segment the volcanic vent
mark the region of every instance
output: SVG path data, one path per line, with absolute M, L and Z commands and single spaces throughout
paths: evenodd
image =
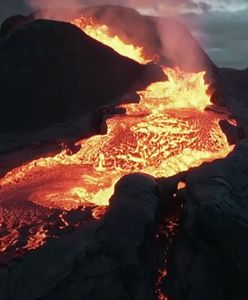
M 171 68 L 161 65 L 165 77 L 164 81 L 153 83 L 144 90 L 138 91 L 140 98 L 139 103 L 132 103 L 118 104 L 116 114 L 106 120 L 107 132 L 102 135 L 97 135 L 76 142 L 77 151 L 73 153 L 65 149 L 55 156 L 40 158 L 9 171 L 0 181 L 0 201 L 5 203 L 5 207 L 1 209 L 0 214 L 1 223 L 5 225 L 0 240 L 0 250 L 2 254 L 10 253 L 15 256 L 28 250 L 39 248 L 50 238 L 56 238 L 56 232 L 50 233 L 49 229 L 55 225 L 52 219 L 55 214 L 60 223 L 61 231 L 71 225 L 70 220 L 65 218 L 71 210 L 87 211 L 88 208 L 94 208 L 93 217 L 97 219 L 102 218 L 109 204 L 109 200 L 114 191 L 114 186 L 124 176 L 130 173 L 142 172 L 158 178 L 163 177 L 170 177 L 206 162 L 210 162 L 218 158 L 225 158 L 233 149 L 219 125 L 220 120 L 230 121 L 227 113 L 216 113 L 211 107 L 211 96 L 208 85 L 205 80 L 205 72 L 193 73 L 182 71 L 177 67 Z M 70 22 L 92 37 L 109 46 L 122 55 L 126 56 L 142 64 L 151 63 L 159 63 L 159 56 L 153 53 L 149 53 L 140 45 L 127 44 L 119 37 L 112 34 L 110 28 L 104 24 L 98 24 L 93 19 L 83 16 Z M 36 204 L 39 212 L 35 215 L 23 214 L 24 208 L 20 203 L 31 202 L 31 211 Z M 26 241 L 20 241 L 24 227 L 28 229 Z M 7 203 L 18 203 L 16 212 L 8 207 Z M 74 226 L 80 226 L 79 222 Z

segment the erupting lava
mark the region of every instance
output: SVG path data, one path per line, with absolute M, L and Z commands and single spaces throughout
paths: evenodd
M 142 64 L 145 64 L 152 61 L 156 60 L 157 58 L 156 56 L 152 57 L 145 54 L 143 47 L 131 45 L 124 42 L 119 36 L 112 34 L 110 29 L 107 25 L 103 24 L 98 24 L 91 18 L 82 16 L 71 21 L 71 23 L 77 26 L 87 34 L 93 38 L 106 45 L 110 47 L 120 54 L 124 56 L 128 57 Z
M 41 158 L 13 170 L 0 180 L 0 203 L 8 203 L 20 201 L 28 201 L 45 209 L 57 209 L 68 210 L 89 205 L 101 206 L 103 210 L 108 204 L 116 182 L 123 176 L 132 172 L 144 172 L 157 177 L 170 176 L 193 167 L 199 166 L 202 162 L 224 157 L 233 149 L 228 143 L 226 138 L 219 126 L 220 119 L 227 119 L 226 116 L 203 110 L 210 104 L 210 96 L 207 92 L 208 86 L 204 80 L 204 72 L 196 74 L 187 74 L 177 69 L 163 68 L 164 72 L 168 77 L 167 81 L 154 83 L 145 90 L 138 92 L 141 99 L 139 103 L 126 104 L 120 106 L 126 109 L 126 114 L 117 115 L 107 120 L 107 133 L 76 142 L 81 147 L 77 153 L 71 155 L 64 151 L 53 157 Z M 17 244 L 23 224 L 28 224 L 30 237 L 27 243 L 20 249 L 33 249 L 40 246 L 47 236 L 46 228 L 42 224 L 37 222 L 38 214 L 33 221 L 19 214 L 17 221 L 11 223 L 9 218 L 4 220 L 6 228 L 6 234 L 0 237 L 0 252 L 6 251 Z M 81 18 L 72 22 L 93 36 L 128 56 L 144 64 L 148 60 L 142 56 L 143 49 L 135 46 L 126 45 L 117 37 L 110 37 L 106 26 L 97 26 L 93 23 L 86 24 L 85 19 Z M 61 216 L 64 226 L 68 225 Z

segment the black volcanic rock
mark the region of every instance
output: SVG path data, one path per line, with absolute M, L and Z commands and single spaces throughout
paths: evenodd
M 26 16 L 20 15 L 15 15 L 8 18 L 1 24 L 0 30 L 0 34 L 1 38 L 2 36 L 10 34 L 20 27 L 30 22 L 35 20 L 35 16 L 33 15 Z
M 157 271 L 154 267 L 151 254 L 152 250 L 152 244 L 160 199 L 159 187 L 155 179 L 148 175 L 140 174 L 132 174 L 124 177 L 116 184 L 115 192 L 111 199 L 111 205 L 102 220 L 81 225 L 68 232 L 61 233 L 60 238 L 48 240 L 46 244 L 35 251 L 29 253 L 11 265 L 0 270 L 0 299 L 9 300 L 19 299 L 24 300 L 47 300 L 64 299 L 77 300 L 81 299 L 88 300 L 100 299 L 113 300 L 119 299 L 150 300 L 155 300 L 156 276 Z M 85 219 L 85 214 L 74 211 L 74 218 Z M 65 220 L 71 219 L 68 215 L 73 213 L 69 211 Z
M 74 26 L 67 23 L 44 20 L 38 20 L 21 26 L 9 36 L 0 48 L 0 73 L 1 105 L 0 132 L 31 130 L 43 128 L 83 114 L 114 101 L 131 87 L 137 80 L 141 78 L 150 67 L 142 66 L 131 60 L 121 56 L 111 49 L 92 39 Z
M 226 82 L 226 86 L 228 87 L 229 91 L 229 93 L 238 99 L 243 100 L 243 104 L 248 105 L 248 100 L 247 102 L 248 94 L 248 68 L 243 70 L 238 70 L 230 68 L 221 68 L 220 70 L 222 75 Z
M 185 176 L 186 187 L 179 192 L 179 196 L 183 204 L 182 215 L 179 226 L 179 230 L 174 247 L 170 249 L 168 276 L 165 281 L 168 293 L 169 299 L 174 300 L 228 300 L 243 300 L 248 298 L 247 280 L 248 276 L 248 258 L 247 254 L 248 244 L 248 212 L 247 193 L 248 179 L 247 175 L 248 169 L 247 157 L 248 145 L 247 140 L 242 142 L 228 157 L 194 169 Z

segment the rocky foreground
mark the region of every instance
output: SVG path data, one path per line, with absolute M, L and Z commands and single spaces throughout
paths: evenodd
M 162 179 L 156 180 L 149 176 L 140 174 L 126 176 L 117 184 L 106 215 L 101 221 L 93 221 L 66 234 L 59 239 L 51 240 L 43 247 L 26 255 L 8 266 L 0 269 L 0 297 L 5 300 L 20 299 L 106 299 L 156 299 L 154 292 L 157 287 L 159 259 L 163 256 L 169 241 L 157 245 L 155 235 L 158 229 L 157 224 L 169 216 L 172 217 L 175 207 L 181 203 L 181 214 L 179 221 L 178 232 L 169 250 L 168 263 L 163 266 L 167 269 L 167 275 L 161 281 L 161 290 L 167 294 L 170 299 L 245 299 L 248 293 L 246 282 L 248 274 L 248 262 L 246 257 L 248 228 L 247 179 L 248 166 L 246 156 L 248 149 L 248 141 L 242 141 L 236 150 L 225 159 L 216 161 L 170 179 Z M 186 185 L 183 189 L 177 190 L 178 181 L 183 181 Z

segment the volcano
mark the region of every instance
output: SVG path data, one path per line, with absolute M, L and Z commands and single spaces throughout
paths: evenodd
M 3 107 L 0 130 L 3 143 L 1 151 L 0 206 L 1 231 L 0 236 L 0 298 L 5 300 L 20 299 L 176 299 L 243 299 L 248 294 L 243 284 L 248 272 L 246 261 L 246 231 L 247 150 L 245 115 L 242 111 L 242 105 L 235 102 L 233 90 L 225 87 L 229 73 L 216 67 L 185 27 L 173 20 L 143 16 L 131 9 L 111 6 L 85 8 L 76 16 L 70 18 L 51 16 L 57 21 L 45 19 L 47 12 L 38 12 L 27 17 L 13 17 L 3 23 L 1 30 L 0 59 L 0 76 L 2 85 Z M 160 39 L 161 22 L 169 41 L 173 35 L 172 49 Z M 187 44 L 182 47 L 182 38 L 186 35 Z

